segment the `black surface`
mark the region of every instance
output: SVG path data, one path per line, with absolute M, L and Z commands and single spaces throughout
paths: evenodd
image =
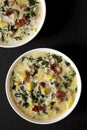
M 46 0 L 47 8 L 47 13 L 45 22 L 43 27 L 38 35 L 29 43 L 21 47 L 16 48 L 12 49 L 8 49 L 0 48 L 0 130 L 28 130 L 26 129 L 35 130 L 33 129 L 40 130 L 49 130 L 47 129 L 54 130 L 86 130 L 87 128 L 87 107 L 86 103 L 87 97 L 87 62 L 85 58 L 86 58 L 87 48 L 87 4 L 86 0 L 66 0 L 59 1 L 55 0 L 55 1 Z M 52 48 L 60 51 L 64 53 L 68 56 L 74 61 L 78 68 L 80 72 L 82 80 L 82 92 L 81 97 L 77 106 L 71 114 L 67 117 L 61 121 L 50 125 L 36 125 L 28 122 L 23 119 L 16 114 L 10 106 L 7 100 L 5 92 L 5 80 L 8 69 L 15 59 L 23 53 L 27 51 L 39 47 L 43 47 Z

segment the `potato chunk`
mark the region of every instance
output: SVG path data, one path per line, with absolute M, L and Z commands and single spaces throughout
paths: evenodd
M 73 103 L 74 99 L 73 96 L 70 96 L 66 104 L 68 109 L 69 108 L 70 108 Z
M 17 73 L 18 79 L 19 77 L 22 82 L 23 82 L 26 76 L 25 72 L 20 71 L 20 72 Z
M 47 74 L 49 75 L 45 75 L 45 79 L 48 81 L 53 80 L 51 79 L 55 76 L 52 74 Z
M 44 77 L 44 71 L 41 69 L 40 69 L 37 76 L 38 81 L 42 80 Z
M 16 0 L 19 5 L 28 5 L 29 4 L 28 0 Z
M 47 95 L 50 94 L 51 90 L 51 88 L 45 88 L 41 87 L 41 92 L 43 95 Z
M 31 91 L 32 91 L 33 87 L 33 82 L 30 81 L 28 84 L 28 90 Z
M 8 23 L 3 21 L 0 21 L 0 27 L 2 28 L 3 27 L 7 27 L 8 25 Z

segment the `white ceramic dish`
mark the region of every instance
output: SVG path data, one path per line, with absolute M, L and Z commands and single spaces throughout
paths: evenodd
M 40 124 L 49 124 L 57 122 L 63 119 L 69 115 L 73 110 L 76 106 L 79 100 L 81 92 L 81 80 L 79 72 L 76 66 L 71 59 L 64 54 L 58 51 L 52 49 L 44 48 L 39 48 L 37 49 L 31 50 L 25 53 L 15 60 L 13 64 L 11 66 L 7 74 L 5 86 L 6 86 L 6 92 L 7 98 L 10 104 L 13 109 L 19 116 L 28 121 L 33 123 Z M 28 54 L 32 53 L 33 52 L 50 52 L 54 54 L 62 56 L 67 62 L 69 62 L 74 69 L 76 73 L 77 78 L 77 82 L 78 86 L 77 93 L 74 101 L 71 107 L 65 112 L 57 118 L 49 120 L 43 121 L 33 119 L 27 116 L 19 110 L 12 99 L 10 91 L 9 82 L 11 74 L 16 64 L 20 59 Z
M 29 26 L 31 26 L 31 30 L 34 30 L 29 32 L 28 29 L 26 30 L 24 34 L 27 32 L 28 36 L 27 34 L 25 38 L 22 37 L 24 36 L 21 36 L 22 40 L 18 39 L 19 40 L 15 40 L 15 38 L 13 37 L 14 36 L 15 36 L 15 34 L 12 36 L 13 38 L 11 38 L 7 43 L 6 38 L 7 37 L 4 38 L 4 35 L 3 37 L 5 40 L 6 42 L 5 44 L 3 40 L 0 44 L 0 47 L 5 48 L 11 48 L 18 47 L 30 42 L 33 38 L 35 38 L 37 34 L 38 34 L 42 27 L 44 23 L 46 15 L 46 7 L 45 0 L 39 0 L 39 5 L 38 9 L 39 7 L 38 11 L 39 10 L 37 14 L 37 16 L 35 20 L 32 18 L 33 20 L 34 21 L 30 24 L 26 26 L 30 29 Z M 4 23 L 0 20 L 0 22 L 1 26 L 0 24 L 1 27 L 6 25 L 3 24 L 7 24 L 8 24 L 9 20 L 7 23 L 5 21 Z M 7 16 L 3 16 L 3 17 L 8 18 L 12 16 L 8 15 Z M 19 31 L 19 36 L 17 36 L 19 38 L 21 33 L 22 35 L 23 33 Z M 19 21 L 22 25 L 22 19 L 19 19 Z M 0 35 L 0 39 L 3 33 L 1 31 Z M 33 23 L 35 23 L 34 26 L 35 27 L 32 27 Z M 10 30 L 9 33 L 5 35 L 6 36 L 6 35 L 10 35 Z M 2 14 L 0 14 L 0 18 L 1 19 Z M 15 24 L 14 26 L 16 27 L 16 23 L 14 20 Z M 19 24 L 18 22 L 17 24 Z

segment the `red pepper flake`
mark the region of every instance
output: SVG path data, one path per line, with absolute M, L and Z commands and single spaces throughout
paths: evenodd
M 56 95 L 57 98 L 64 98 L 66 95 L 66 93 L 60 90 L 57 90 Z
M 38 106 L 34 106 L 32 109 L 32 111 L 38 112 L 39 111 Z
M 55 64 L 51 64 L 50 67 L 51 70 L 55 72 L 53 73 L 61 73 L 62 72 L 62 68 L 61 67 L 60 68 L 58 64 L 54 63 Z
M 5 15 L 8 16 L 14 13 L 14 9 L 10 9 L 12 10 L 8 10 Z
M 22 25 L 26 23 L 26 18 L 24 16 L 23 18 L 18 21 L 22 24 L 20 25 Z
M 46 85 L 46 83 L 45 82 L 41 82 L 39 83 L 41 87 L 45 87 Z
M 25 73 L 26 76 L 23 82 L 25 84 L 27 82 L 29 82 L 30 74 L 27 70 Z
M 38 106 L 34 106 L 32 109 L 32 111 L 38 112 L 45 109 L 45 105 L 40 105 Z
M 23 18 L 18 21 L 20 22 L 16 22 L 15 25 L 17 28 L 25 24 L 27 21 L 25 17 L 23 17 Z
M 40 105 L 39 107 L 38 105 L 38 110 L 42 110 L 45 109 L 45 105 Z

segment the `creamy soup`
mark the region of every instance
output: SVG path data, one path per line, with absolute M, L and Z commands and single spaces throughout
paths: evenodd
M 42 8 L 42 4 L 41 0 L 0 0 L 0 44 L 4 46 L 4 45 L 7 46 L 13 46 L 17 44 L 21 44 L 21 42 L 25 42 L 27 38 L 28 39 L 31 38 L 37 31 L 41 23 L 43 9 Z
M 47 120 L 58 117 L 59 116 L 68 110 L 72 105 L 75 99 L 77 90 L 78 89 L 77 82 L 76 73 L 75 71 L 69 62 L 66 61 L 62 56 L 51 53 L 43 52 L 33 52 L 31 53 L 26 55 L 19 60 L 16 64 L 13 71 L 12 72 L 10 80 L 10 87 L 11 95 L 15 104 L 19 109 L 21 111 L 26 115 L 32 118 L 39 120 Z

